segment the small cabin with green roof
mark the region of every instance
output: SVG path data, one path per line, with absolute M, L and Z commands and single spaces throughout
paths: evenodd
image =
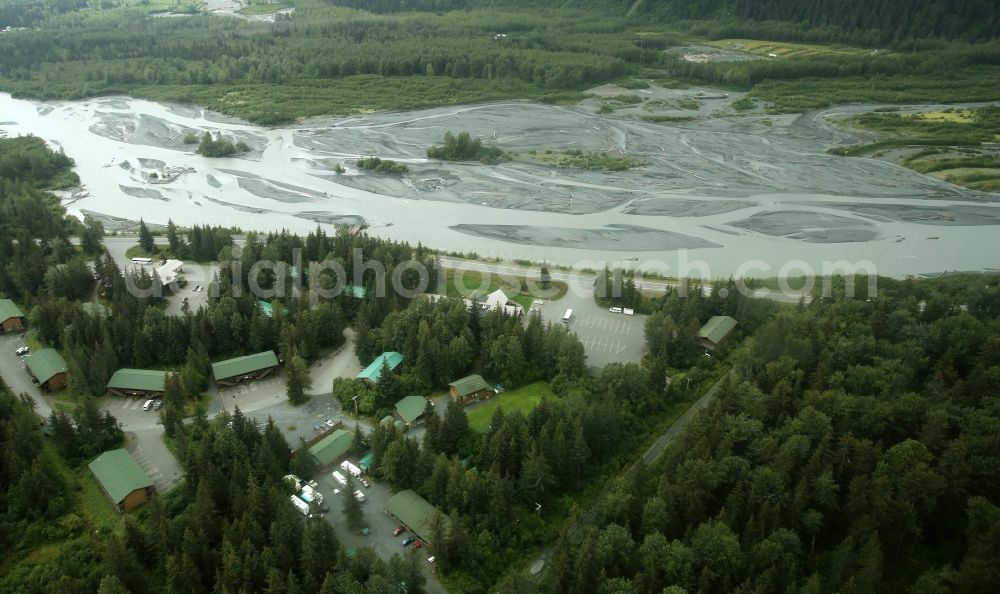
M 395 410 L 400 419 L 410 427 L 414 427 L 419 419 L 424 415 L 428 401 L 425 397 L 418 395 L 409 395 L 399 401 L 395 405 Z
M 25 357 L 26 368 L 33 379 L 42 389 L 51 392 L 61 389 L 68 383 L 67 363 L 56 350 L 51 348 L 45 348 Z
M 88 466 L 104 493 L 119 512 L 129 511 L 151 500 L 157 494 L 153 481 L 125 449 L 117 449 L 104 452 L 91 462 Z
M 23 331 L 26 326 L 26 316 L 12 300 L 8 299 L 0 299 L 0 332 L 16 332 Z
M 697 336 L 702 346 L 707 349 L 714 349 L 730 335 L 737 325 L 737 320 L 729 316 L 713 316 L 708 321 L 698 332 Z
M 495 392 L 493 388 L 478 374 L 472 374 L 449 384 L 449 389 L 452 400 L 456 401 L 463 405 L 472 402 L 493 396 Z

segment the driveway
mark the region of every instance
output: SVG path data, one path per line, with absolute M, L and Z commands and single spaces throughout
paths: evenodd
M 395 554 L 416 556 L 420 562 L 423 574 L 426 579 L 425 591 L 436 594 L 445 592 L 433 574 L 433 565 L 426 560 L 434 553 L 428 548 L 414 549 L 412 545 L 404 548 L 401 544 L 402 538 L 412 533 L 407 532 L 398 536 L 392 536 L 392 531 L 400 524 L 385 512 L 386 505 L 392 493 L 386 484 L 370 480 L 371 487 L 367 488 L 355 481 L 356 488 L 365 493 L 366 499 L 362 506 L 365 527 L 369 527 L 369 535 L 365 536 L 348 528 L 343 511 L 343 500 L 348 494 L 344 492 L 334 495 L 334 489 L 342 487 L 332 478 L 331 472 L 335 467 L 322 472 L 316 479 L 330 511 L 323 516 L 333 526 L 341 543 L 348 552 L 367 546 L 372 547 L 381 559 L 388 560 Z M 349 457 L 356 465 L 357 456 Z
M 24 338 L 24 333 L 10 333 L 0 335 L 0 374 L 8 387 L 14 395 L 27 394 L 35 403 L 35 410 L 38 415 L 44 418 L 48 418 L 52 411 L 51 405 L 47 400 L 38 386 L 34 384 L 26 368 L 25 359 L 14 354 L 17 349 L 26 345 Z

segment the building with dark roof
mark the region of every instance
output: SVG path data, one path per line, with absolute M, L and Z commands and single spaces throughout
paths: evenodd
M 488 398 L 494 395 L 494 390 L 480 375 L 474 374 L 465 377 L 449 384 L 450 390 L 450 395 L 453 400 L 465 404 L 471 402 L 478 401 L 483 398 Z
M 395 405 L 395 409 L 396 413 L 409 427 L 413 427 L 420 418 L 424 415 L 428 401 L 425 397 L 418 395 L 409 395 L 399 401 Z
M 213 375 L 220 386 L 232 386 L 242 382 L 255 380 L 266 376 L 277 369 L 279 363 L 273 351 L 267 351 L 259 353 L 230 359 L 212 364 Z
M 319 462 L 322 467 L 328 466 L 338 461 L 350 451 L 353 445 L 353 434 L 343 429 L 337 429 L 332 432 L 307 449 Z
M 156 493 L 155 487 L 152 480 L 125 449 L 118 449 L 105 452 L 100 455 L 88 465 L 92 473 L 108 498 L 119 512 L 125 512 L 140 506 L 154 497 Z
M 56 391 L 65 387 L 68 381 L 67 365 L 65 361 L 55 349 L 45 348 L 25 357 L 26 368 L 33 379 L 42 388 L 47 391 Z
M 123 368 L 115 372 L 107 384 L 108 391 L 118 396 L 125 397 L 142 397 L 146 398 L 157 397 L 164 395 L 167 371 L 146 370 Z
M 26 316 L 12 300 L 8 299 L 0 299 L 0 332 L 12 332 L 23 331 L 26 326 Z
M 737 325 L 737 321 L 733 318 L 729 316 L 714 316 L 698 331 L 697 336 L 702 346 L 708 349 L 713 349 L 726 339 Z
M 404 359 L 403 355 L 398 352 L 392 351 L 383 353 L 377 357 L 363 370 L 355 377 L 372 385 L 376 384 L 381 376 L 384 361 L 389 370 L 395 372 Z
M 449 527 L 450 519 L 427 501 L 410 488 L 397 493 L 388 500 L 385 511 L 397 520 L 414 534 L 429 545 L 433 545 L 434 527 L 436 523 L 441 522 L 440 531 L 446 533 Z

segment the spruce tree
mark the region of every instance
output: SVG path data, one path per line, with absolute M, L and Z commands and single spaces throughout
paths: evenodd
M 155 248 L 154 240 L 152 235 L 145 223 L 143 219 L 140 219 L 139 232 L 139 240 L 138 238 L 139 245 L 147 254 L 151 254 L 154 252 Z
M 363 511 L 360 503 L 355 496 L 354 492 L 356 488 L 352 476 L 348 474 L 346 483 L 343 493 L 343 513 L 346 519 L 348 526 L 353 530 L 358 530 L 362 527 L 363 521 Z

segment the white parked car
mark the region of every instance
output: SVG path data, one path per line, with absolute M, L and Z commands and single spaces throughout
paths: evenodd
M 18 348 L 14 353 L 18 356 L 24 356 L 30 354 L 30 348 L 26 346 Z
M 611 307 L 609 311 L 612 313 L 622 313 L 623 309 L 620 307 Z
M 626 315 L 633 316 L 635 312 L 634 313 L 634 309 L 630 308 L 623 308 L 623 313 Z

